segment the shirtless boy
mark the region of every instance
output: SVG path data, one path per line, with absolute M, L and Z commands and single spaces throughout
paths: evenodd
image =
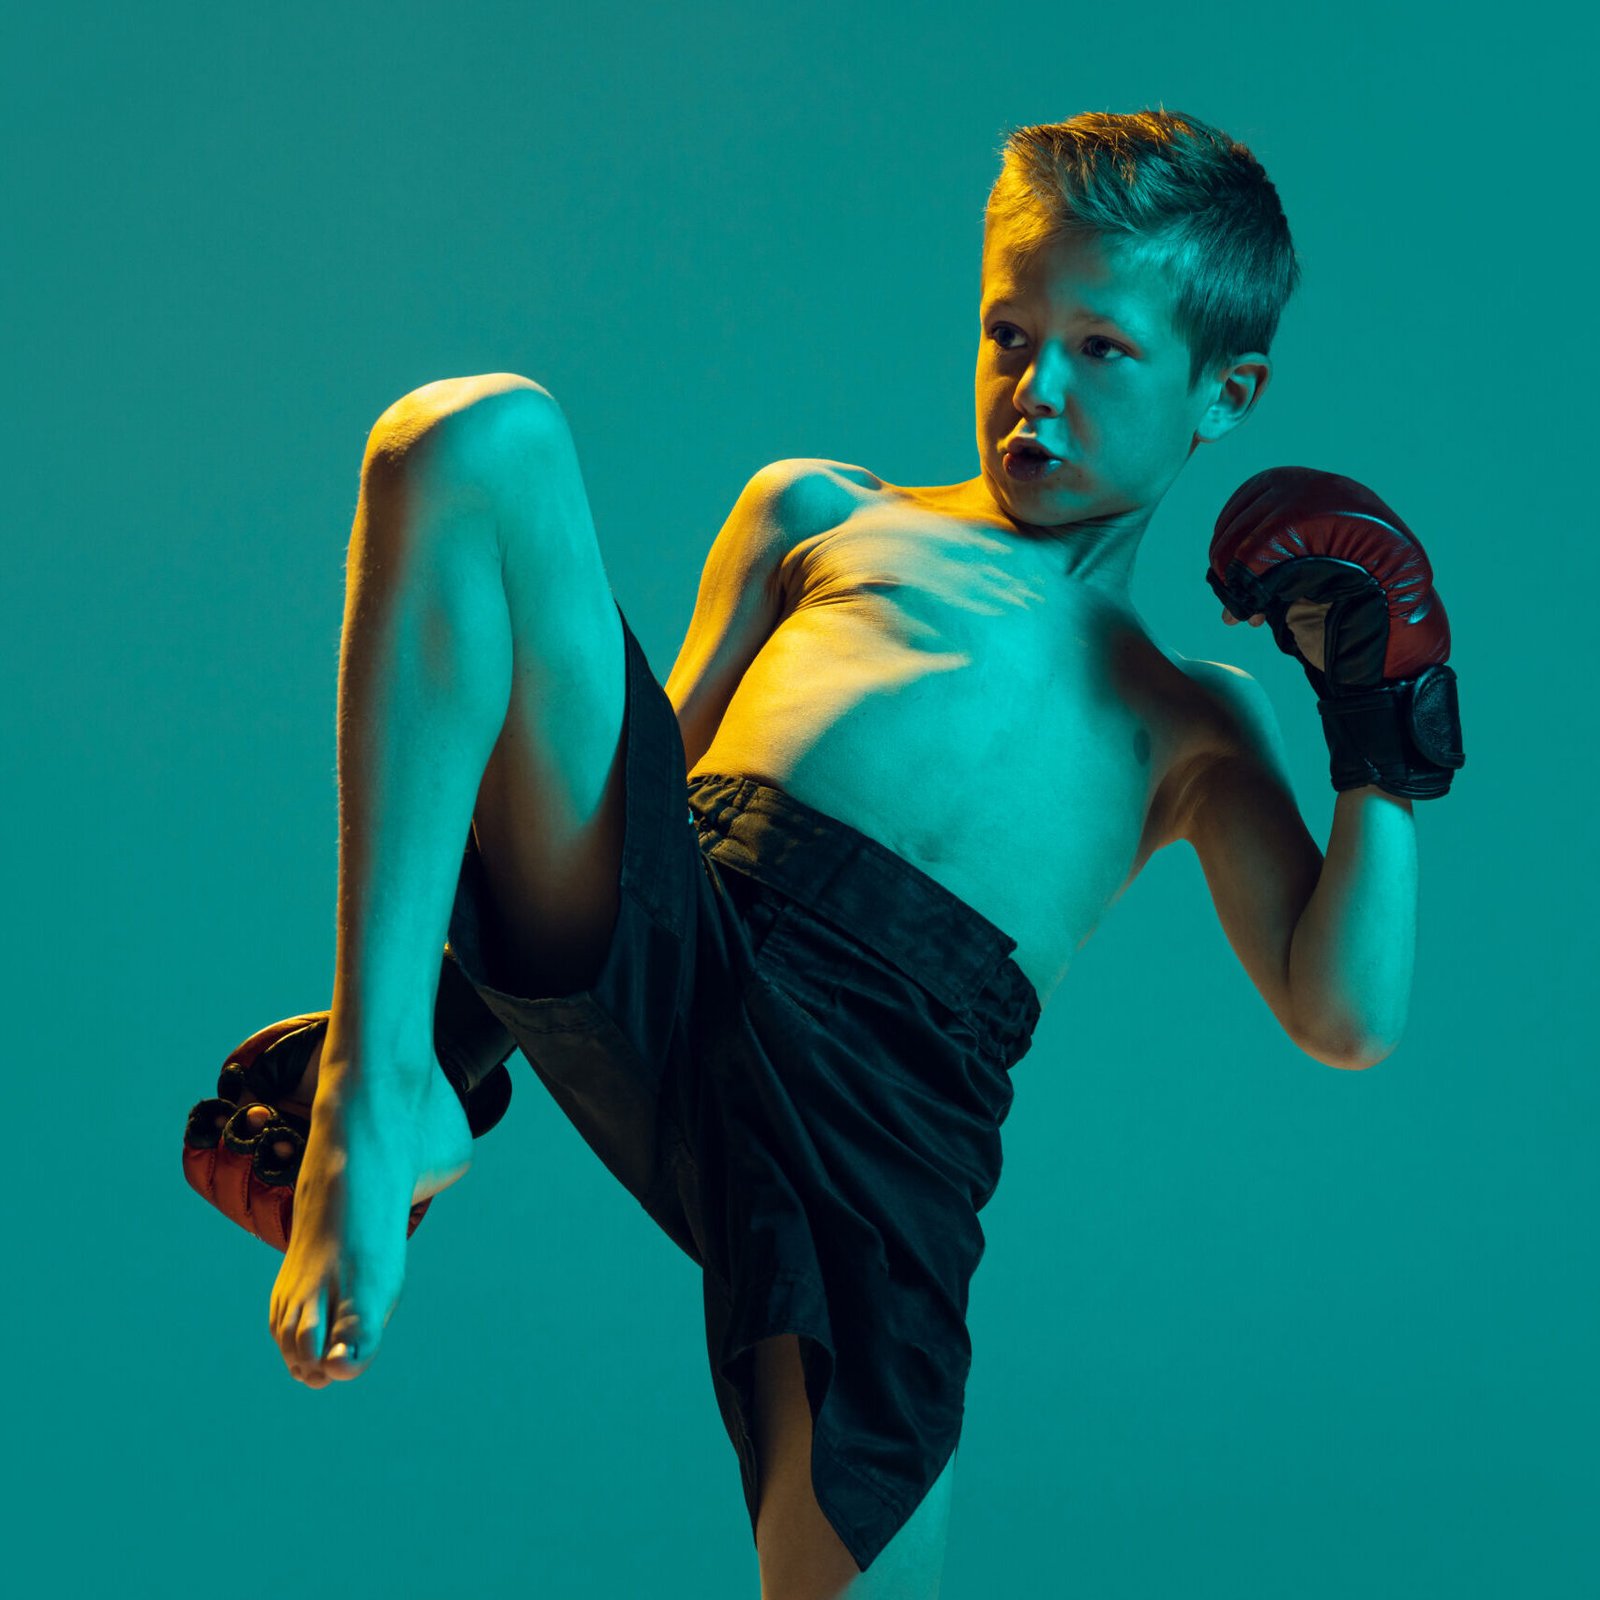
M 276 1108 L 309 1120 L 269 1322 L 290 1373 L 311 1388 L 358 1377 L 373 1360 L 402 1287 L 410 1211 L 466 1172 L 474 1133 L 440 1044 L 441 963 L 494 1035 L 490 1066 L 517 1044 L 601 1157 L 681 1246 L 705 1266 L 719 1399 L 740 1459 L 766 1599 L 937 1593 L 967 1357 L 963 1317 L 1015 1061 L 1078 949 L 1154 852 L 1183 839 L 1197 852 L 1226 937 L 1288 1038 L 1319 1063 L 1359 1071 L 1393 1051 L 1408 1011 L 1417 895 L 1412 800 L 1443 794 L 1460 756 L 1447 630 L 1421 547 L 1392 512 L 1350 480 L 1294 467 L 1259 475 L 1219 520 L 1210 576 L 1226 622 L 1266 623 L 1317 689 L 1338 796 L 1325 856 L 1298 812 L 1268 700 L 1248 673 L 1158 646 L 1129 601 L 1143 529 L 1192 453 L 1238 428 L 1268 388 L 1268 347 L 1299 272 L 1276 192 L 1250 153 L 1193 117 L 1095 114 L 1013 133 L 986 215 L 975 392 L 977 476 L 913 488 L 832 459 L 783 459 L 754 474 L 709 550 L 687 635 L 661 697 L 613 600 L 564 413 L 546 388 L 510 373 L 432 382 L 392 404 L 370 432 L 349 556 L 338 704 L 340 843 L 335 986 Z M 239 1093 L 246 1135 L 275 1114 Z M 1019 440 L 1058 460 L 1030 473 Z M 249 1059 L 279 1023 L 233 1053 Z

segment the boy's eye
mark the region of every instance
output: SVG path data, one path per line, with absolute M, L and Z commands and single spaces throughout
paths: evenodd
M 1118 352 L 1120 356 L 1126 356 L 1127 352 L 1119 345 L 1105 337 L 1096 335 L 1091 337 L 1084 342 L 1084 348 L 1102 345 Z M 996 336 L 1002 333 L 1015 333 L 1019 332 L 1012 325 L 1001 323 L 992 327 L 989 334 L 990 340 L 998 343 Z M 1011 351 L 1016 346 L 1000 343 L 999 348 L 1004 351 Z M 1096 357 L 1104 365 L 1106 357 Z

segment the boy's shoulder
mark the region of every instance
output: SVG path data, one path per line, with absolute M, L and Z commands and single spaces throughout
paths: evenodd
M 817 494 L 825 494 L 830 486 L 838 491 L 878 491 L 885 487 L 884 481 L 864 467 L 828 458 L 801 457 L 779 459 L 761 469 L 760 475 L 777 487 L 810 486 Z
M 799 541 L 844 522 L 867 496 L 883 488 L 882 480 L 863 468 L 823 457 L 781 458 L 762 467 L 751 479 L 745 494 L 754 493 L 769 527 L 782 547 L 785 558 Z
M 1205 712 L 1209 732 L 1219 753 L 1257 747 L 1261 741 L 1277 734 L 1276 716 L 1262 684 L 1243 668 L 1219 661 L 1184 657 L 1175 652 L 1167 653 L 1198 693 L 1197 706 Z
M 886 482 L 869 470 L 859 465 L 830 458 L 806 457 L 793 459 L 781 465 L 790 465 L 796 470 L 806 470 L 835 481 L 866 489 L 883 489 Z
M 1266 770 L 1277 783 L 1287 784 L 1285 749 L 1275 711 L 1263 685 L 1245 669 L 1219 661 L 1187 658 L 1172 650 L 1158 646 L 1182 677 L 1186 687 L 1181 714 L 1181 760 L 1175 761 L 1169 776 L 1168 827 L 1173 838 L 1188 837 L 1194 809 L 1203 802 L 1213 782 L 1232 781 L 1241 761 L 1252 771 Z

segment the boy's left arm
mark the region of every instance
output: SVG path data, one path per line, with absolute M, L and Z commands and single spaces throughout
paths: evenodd
M 1241 964 L 1290 1038 L 1306 1053 L 1330 1066 L 1358 1071 L 1383 1059 L 1396 1047 L 1406 1021 L 1413 968 L 1417 896 L 1417 858 L 1411 800 L 1366 785 L 1339 793 L 1325 855 L 1318 848 L 1297 808 L 1271 703 L 1254 677 L 1218 663 L 1190 663 L 1202 669 L 1230 714 L 1237 742 L 1199 768 L 1186 790 L 1177 829 L 1196 851 L 1224 932 Z
M 1338 798 L 1326 856 L 1319 856 L 1295 804 L 1270 703 L 1250 675 L 1212 663 L 1230 729 L 1219 750 L 1195 772 L 1184 799 L 1179 830 L 1196 848 L 1228 939 L 1282 1025 L 1301 1048 L 1332 1066 L 1360 1069 L 1386 1057 L 1399 1041 L 1409 1001 L 1415 942 L 1417 873 L 1412 801 L 1443 796 L 1464 760 L 1447 619 L 1419 540 L 1384 502 L 1355 480 L 1314 469 L 1286 467 L 1259 473 L 1236 491 L 1218 517 L 1206 579 L 1225 607 L 1224 618 L 1269 623 L 1279 648 L 1299 661 L 1317 697 Z

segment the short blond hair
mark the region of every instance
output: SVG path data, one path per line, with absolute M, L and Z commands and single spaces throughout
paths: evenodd
M 1004 224 L 1009 242 L 1024 258 L 1044 245 L 1071 237 L 1094 236 L 1110 253 L 1157 265 L 1175 291 L 1174 328 L 1190 348 L 1190 389 L 1246 352 L 1268 353 L 1284 307 L 1300 280 L 1300 265 L 1276 189 L 1248 147 L 1186 112 L 1147 109 L 1132 113 L 1082 112 L 1062 122 L 1018 127 L 1001 146 L 1002 170 L 986 199 L 985 244 L 996 221 Z

